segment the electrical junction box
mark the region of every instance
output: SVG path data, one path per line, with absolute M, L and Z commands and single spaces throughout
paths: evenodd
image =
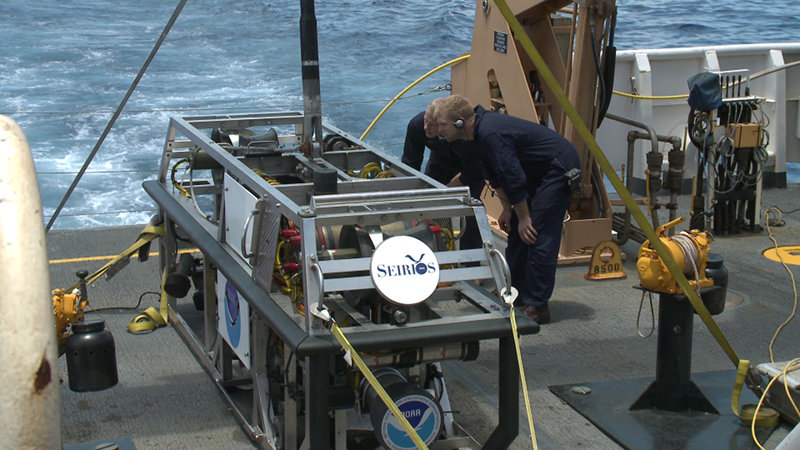
M 768 393 L 767 400 L 768 405 L 778 411 L 784 419 L 796 425 L 800 420 L 792 404 L 792 399 L 796 405 L 800 405 L 800 369 L 790 370 L 785 377 L 782 374 L 788 362 L 778 362 L 776 363 L 763 363 L 758 365 L 757 369 L 768 382 L 777 376 L 778 378 L 773 384 Z M 791 401 L 787 396 L 787 385 Z
M 757 123 L 741 123 L 737 124 L 728 124 L 728 134 L 733 137 L 735 148 L 746 148 L 759 147 L 761 144 L 761 125 Z

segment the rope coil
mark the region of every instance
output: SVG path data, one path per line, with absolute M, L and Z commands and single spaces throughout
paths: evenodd
M 692 236 L 684 230 L 671 238 L 681 249 L 684 257 L 684 264 L 683 273 L 687 275 L 694 273 L 695 280 L 699 282 L 698 263 L 699 256 L 697 247 Z

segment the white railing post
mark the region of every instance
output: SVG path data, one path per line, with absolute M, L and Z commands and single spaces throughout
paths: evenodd
M 766 85 L 764 96 L 768 98 L 768 104 L 764 106 L 769 110 L 770 118 L 769 124 L 766 128 L 769 134 L 770 140 L 767 149 L 774 162 L 774 173 L 786 172 L 787 150 L 787 128 L 788 124 L 786 86 L 787 88 L 786 71 L 779 70 L 764 77 Z M 782 50 L 770 50 L 767 55 L 766 69 L 785 65 L 784 56 Z M 774 99 L 774 103 L 769 101 Z
M 637 94 L 643 96 L 653 96 L 653 76 L 650 58 L 647 53 L 642 52 L 635 55 L 635 74 L 632 86 Z M 651 149 L 651 142 L 643 139 L 635 143 L 634 162 L 634 173 L 639 174 L 644 174 L 647 167 L 646 155 Z M 654 103 L 651 101 L 639 101 L 635 103 L 633 115 L 633 120 L 646 124 L 654 124 Z M 645 175 L 642 180 L 646 179 Z

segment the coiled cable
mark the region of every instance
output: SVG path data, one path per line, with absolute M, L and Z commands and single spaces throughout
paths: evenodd
M 672 237 L 672 239 L 682 250 L 684 258 L 684 264 L 683 271 L 687 276 L 693 272 L 695 277 L 696 289 L 699 293 L 698 251 L 693 238 L 690 234 L 685 231 L 683 231 Z

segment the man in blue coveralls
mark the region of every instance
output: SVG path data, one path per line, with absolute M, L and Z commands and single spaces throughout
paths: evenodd
M 437 98 L 432 101 L 425 110 L 412 118 L 408 123 L 406 137 L 401 161 L 415 169 L 420 170 L 424 157 L 424 151 L 426 147 L 430 149 L 430 154 L 424 173 L 442 184 L 453 186 L 465 185 L 469 187 L 471 196 L 479 200 L 485 183 L 483 175 L 479 166 L 472 164 L 464 164 L 467 156 L 471 153 L 468 148 L 473 144 L 467 142 L 451 143 L 439 138 L 438 127 L 435 115 L 436 106 L 445 98 Z M 460 248 L 464 249 L 481 247 L 481 238 L 474 218 L 469 217 L 464 232 L 460 239 Z
M 553 291 L 563 222 L 571 197 L 570 185 L 579 179 L 580 156 L 574 146 L 560 135 L 545 126 L 515 117 L 488 111 L 479 105 L 474 108 L 466 98 L 453 94 L 437 105 L 436 113 L 440 136 L 449 142 L 460 140 L 474 141 L 485 175 L 498 194 L 503 210 L 498 220 L 500 227 L 509 234 L 506 256 L 511 271 L 512 283 L 519 291 L 517 303 L 525 314 L 540 324 L 550 322 L 548 303 Z

